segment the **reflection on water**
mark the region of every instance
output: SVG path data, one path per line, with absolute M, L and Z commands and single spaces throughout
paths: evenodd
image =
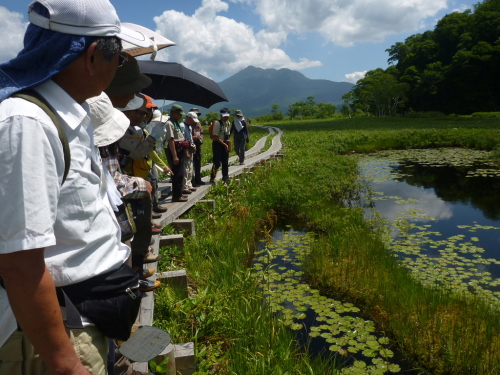
M 389 229 L 387 241 L 400 260 L 412 270 L 413 274 L 427 284 L 444 286 L 451 289 L 479 294 L 496 304 L 500 304 L 500 247 L 500 177 L 478 177 L 472 172 L 481 167 L 477 162 L 466 166 L 434 165 L 406 160 L 398 162 L 396 156 L 385 158 L 372 158 L 361 159 L 362 177 L 367 184 L 369 193 L 363 203 L 367 217 L 374 219 L 379 215 L 386 220 Z

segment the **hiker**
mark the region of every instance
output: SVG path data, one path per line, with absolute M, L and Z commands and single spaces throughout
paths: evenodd
M 179 124 L 183 132 L 185 140 L 190 144 L 189 148 L 185 151 L 184 169 L 183 188 L 183 194 L 190 194 L 197 190 L 192 186 L 193 166 L 193 157 L 196 147 L 193 141 L 192 131 L 192 127 L 199 121 L 197 115 L 193 112 L 188 112 L 185 119 Z
M 205 184 L 201 178 L 201 169 L 202 153 L 201 149 L 203 141 L 204 132 L 202 127 L 200 121 L 197 121 L 192 127 L 192 131 L 193 141 L 196 147 L 196 149 L 193 155 L 193 173 L 192 184 L 194 188 L 201 186 Z M 199 120 L 201 114 L 197 108 L 193 108 L 189 111 L 196 114 Z
M 146 98 L 138 93 L 121 111 L 127 116 L 130 121 L 130 125 L 124 135 L 119 141 L 119 145 L 126 158 L 122 159 L 122 164 L 126 173 L 130 175 L 148 179 L 150 171 L 152 167 L 152 158 L 149 156 L 155 153 L 156 140 L 165 136 L 165 130 L 162 124 L 158 124 L 152 129 L 150 134 L 144 131 L 145 121 L 148 119 L 149 113 L 146 108 Z M 140 215 L 135 221 L 137 231 L 131 243 L 132 251 L 132 267 L 142 267 L 143 263 L 153 262 L 158 260 L 159 256 L 151 253 L 150 245 L 152 235 L 161 232 L 161 228 L 152 226 L 152 197 L 150 195 L 142 198 L 142 209 L 145 215 Z M 164 170 L 166 174 L 171 172 L 168 166 L 164 165 Z M 156 160 L 160 159 L 156 155 Z
M 228 171 L 228 167 L 230 147 L 230 129 L 231 125 L 229 119 L 230 112 L 228 108 L 222 108 L 220 111 L 220 119 L 213 124 L 212 140 L 213 160 L 213 165 L 210 177 L 210 181 L 212 184 L 215 180 L 218 168 L 222 165 L 222 180 L 227 183 L 229 178 Z
M 164 205 L 159 205 L 158 188 L 158 171 L 156 167 L 158 165 L 166 175 L 170 175 L 171 171 L 161 158 L 158 155 L 157 149 L 162 150 L 164 142 L 164 135 L 157 138 L 156 141 L 156 148 L 150 153 L 149 157 L 151 161 L 151 167 L 149 171 L 149 179 L 153 185 L 152 202 L 153 210 L 152 217 L 157 218 L 161 217 L 161 214 L 166 212 L 169 209 Z M 154 127 L 161 123 L 164 130 L 166 128 L 163 122 L 157 121 L 153 122 L 154 113 L 159 109 L 153 102 L 151 97 L 143 94 L 146 99 L 146 110 L 149 114 L 148 118 L 139 126 L 147 133 L 150 133 Z
M 234 135 L 234 149 L 239 158 L 239 165 L 243 165 L 245 157 L 245 149 L 246 145 L 249 141 L 249 133 L 247 125 L 245 119 L 241 110 L 236 110 L 236 118 L 233 120 L 230 133 Z
M 179 122 L 185 114 L 181 105 L 173 104 L 170 110 L 170 117 L 166 124 L 165 149 L 165 153 L 170 167 L 173 172 L 172 181 L 172 202 L 187 202 L 187 196 L 183 195 L 184 161 L 186 151 L 188 147 L 188 142 L 186 142 Z
M 29 22 L 24 40 L 24 48 L 17 57 L 0 66 L 0 140 L 5 147 L 0 147 L 0 157 L 4 170 L 0 185 L 0 220 L 2 227 L 0 235 L 0 276 L 3 282 L 0 288 L 0 374 L 105 374 L 108 340 L 105 335 L 116 336 L 113 330 L 126 319 L 116 319 L 119 313 L 134 314 L 135 306 L 122 304 L 134 300 L 116 289 L 110 301 L 119 301 L 119 311 L 79 314 L 83 306 L 101 309 L 89 284 L 97 284 L 117 273 L 126 274 L 127 285 L 136 284 L 136 274 L 124 264 L 131 250 L 120 242 L 119 225 L 110 206 L 103 181 L 103 169 L 93 142 L 92 128 L 87 112 L 86 100 L 99 94 L 108 86 L 124 57 L 121 53 L 121 39 L 147 47 L 149 42 L 133 39 L 121 25 L 114 8 L 108 0 L 86 0 L 84 9 L 70 1 L 43 0 L 30 3 L 28 14 Z M 30 88 L 51 106 L 46 108 L 36 99 L 13 97 L 20 91 Z M 55 286 L 66 306 L 64 322 Z

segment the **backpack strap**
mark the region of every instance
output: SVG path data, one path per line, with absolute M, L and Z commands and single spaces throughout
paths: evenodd
M 62 183 L 64 183 L 68 174 L 70 167 L 71 158 L 70 149 L 66 134 L 59 120 L 56 115 L 54 110 L 46 100 L 46 99 L 33 89 L 29 89 L 27 90 L 23 90 L 12 95 L 12 97 L 18 97 L 30 102 L 40 107 L 50 118 L 56 127 L 58 132 L 59 138 L 61 142 L 63 148 L 65 167 Z

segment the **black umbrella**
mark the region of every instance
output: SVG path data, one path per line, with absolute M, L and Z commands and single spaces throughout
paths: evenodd
M 189 69 L 178 63 L 146 60 L 138 60 L 140 71 L 152 79 L 152 84 L 141 92 L 157 100 L 162 99 L 184 102 L 209 108 L 213 104 L 224 101 L 228 101 L 227 97 L 216 82 Z

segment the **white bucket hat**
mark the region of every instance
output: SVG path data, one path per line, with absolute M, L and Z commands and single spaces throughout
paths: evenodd
M 94 138 L 94 144 L 99 147 L 110 145 L 122 138 L 130 124 L 130 120 L 121 112 L 114 108 L 108 96 L 103 92 L 99 96 L 91 98 L 86 101 L 90 108 L 89 115 L 92 122 Z
M 151 44 L 150 40 L 141 33 L 122 26 L 114 7 L 108 0 L 35 0 L 29 5 L 28 14 L 29 22 L 42 28 L 51 30 L 62 33 L 83 36 L 115 36 L 122 40 L 141 47 L 149 47 Z M 35 2 L 43 5 L 49 11 L 50 19 L 37 13 L 32 9 Z
M 151 121 L 154 122 L 160 122 L 165 123 L 168 121 L 169 117 L 168 115 L 163 115 L 161 111 L 157 109 L 153 111 L 153 117 Z

